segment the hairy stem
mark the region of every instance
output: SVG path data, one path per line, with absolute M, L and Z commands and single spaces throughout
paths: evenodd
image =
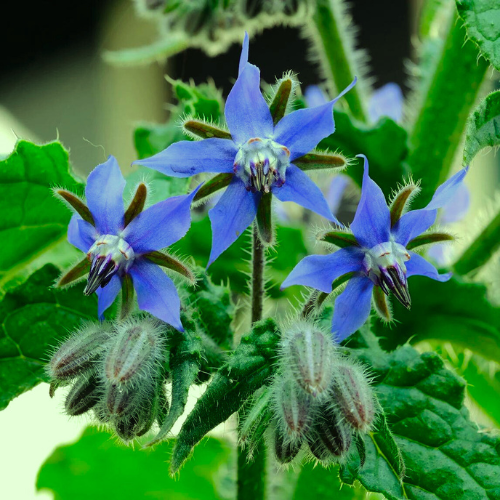
M 265 498 L 266 485 L 266 449 L 264 441 L 260 441 L 254 449 L 251 461 L 249 461 L 248 450 L 238 446 L 238 487 L 237 500 L 260 500 Z M 252 239 L 252 267 L 251 290 L 251 316 L 252 324 L 261 320 L 263 313 L 264 287 L 265 248 L 260 241 L 256 222 L 254 223 Z
M 353 36 L 346 27 L 346 18 L 341 0 L 316 0 L 316 11 L 312 18 L 314 41 L 317 49 L 321 55 L 320 59 L 323 65 L 325 73 L 334 83 L 336 92 L 340 92 L 352 82 L 355 76 L 361 77 L 360 68 L 356 68 L 356 61 L 354 50 Z M 363 122 L 368 122 L 366 99 L 362 94 L 362 84 L 358 84 L 348 92 L 344 97 L 354 117 Z

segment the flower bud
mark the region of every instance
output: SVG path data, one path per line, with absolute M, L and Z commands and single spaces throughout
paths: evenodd
M 83 375 L 79 377 L 67 395 L 65 402 L 65 409 L 67 414 L 71 416 L 76 416 L 85 413 L 94 407 L 98 402 L 101 396 L 102 391 L 97 378 L 93 373 L 90 377 Z
M 331 381 L 332 361 L 335 355 L 335 348 L 332 342 L 330 334 L 326 334 L 315 326 L 306 322 L 300 322 L 288 330 L 281 350 L 282 358 L 282 365 L 284 370 L 289 370 L 298 385 L 305 391 L 315 397 L 326 394 Z
M 278 377 L 275 382 L 273 389 L 273 395 L 275 410 L 275 414 L 279 422 L 278 426 L 283 434 L 285 441 L 295 443 L 301 441 L 310 424 L 313 403 L 311 397 L 300 389 L 296 384 L 294 379 L 285 379 Z
M 133 387 L 128 388 L 117 384 L 114 384 L 106 388 L 105 398 L 107 409 L 112 416 L 118 417 L 134 413 L 141 403 L 142 398 L 140 392 Z
M 364 432 L 368 432 L 372 427 L 376 411 L 375 400 L 374 395 L 364 368 L 354 363 L 346 359 L 335 365 L 333 372 L 332 392 L 334 399 L 334 404 L 345 420 L 349 424 L 355 429 Z
M 297 455 L 301 448 L 302 442 L 292 443 L 285 439 L 282 433 L 279 429 L 276 429 L 274 436 L 275 451 L 275 455 L 278 461 L 282 464 L 286 464 L 291 462 Z
M 163 353 L 164 342 L 161 329 L 158 322 L 148 319 L 134 319 L 118 325 L 115 337 L 113 339 L 104 361 L 104 371 L 106 382 L 112 385 L 121 385 L 139 382 L 142 379 L 150 379 L 159 366 L 159 361 Z
M 308 436 L 308 443 L 311 451 L 315 457 L 322 461 L 333 459 L 337 460 L 343 458 L 348 452 L 352 442 L 353 432 L 350 427 L 343 422 L 342 418 L 332 407 L 325 404 L 322 407 L 311 432 Z
M 90 323 L 74 333 L 70 338 L 63 343 L 53 355 L 47 367 L 47 372 L 51 379 L 56 380 L 69 380 L 83 373 L 93 367 L 95 362 L 103 352 L 110 335 L 110 329 L 106 324 L 98 323 Z

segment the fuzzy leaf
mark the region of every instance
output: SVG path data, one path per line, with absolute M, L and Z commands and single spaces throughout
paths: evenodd
M 477 154 L 481 150 L 486 147 L 495 147 L 500 145 L 500 90 L 490 94 L 485 98 L 468 118 L 464 148 L 463 164 L 468 165 Z M 499 11 L 499 23 L 500 21 L 500 8 Z M 500 42 L 499 44 L 499 52 L 500 50 Z
M 280 335 L 274 320 L 269 319 L 257 324 L 249 334 L 243 337 L 240 344 L 228 361 L 217 373 L 203 395 L 198 401 L 182 426 L 173 454 L 171 464 L 172 473 L 177 472 L 189 455 L 194 446 L 212 429 L 226 420 L 241 407 L 247 398 L 268 381 L 272 374 L 272 367 Z
M 336 130 L 334 134 L 330 136 L 319 144 L 319 149 L 328 149 L 332 151 L 340 150 L 343 155 L 354 157 L 359 154 L 365 154 L 370 162 L 370 175 L 388 196 L 395 187 L 397 180 L 402 178 L 404 171 L 402 163 L 408 154 L 407 137 L 407 132 L 393 120 L 387 117 L 382 118 L 375 126 L 365 126 L 353 121 L 348 114 L 340 111 L 334 111 Z M 355 163 L 351 164 L 345 173 L 351 177 L 360 186 L 363 174 L 362 164 L 357 158 Z
M 412 298 L 412 307 L 410 311 L 393 301 L 393 315 L 397 322 L 385 327 L 380 321 L 376 323 L 376 334 L 382 338 L 381 343 L 384 348 L 392 349 L 410 340 L 417 341 L 432 339 L 449 341 L 469 349 L 488 359 L 500 361 L 500 308 L 491 304 L 486 295 L 486 289 L 483 285 L 463 282 L 455 278 L 445 283 L 436 282 L 424 277 L 412 277 L 409 281 L 409 288 Z
M 0 409 L 4 409 L 13 398 L 25 392 L 45 380 L 44 367 L 55 345 L 67 337 L 68 333 L 79 326 L 82 320 L 89 320 L 97 317 L 97 302 L 95 296 L 87 297 L 83 296 L 83 286 L 77 285 L 67 290 L 60 290 L 51 288 L 61 272 L 52 265 L 47 265 L 34 273 L 24 284 L 7 292 L 0 304 L 0 388 Z
M 407 345 L 389 353 L 381 350 L 371 334 L 364 332 L 353 337 L 350 344 L 354 349 L 354 356 L 370 366 L 375 375 L 375 389 L 397 444 L 401 451 L 406 467 L 406 476 L 401 484 L 396 469 L 397 457 L 381 438 L 380 433 L 374 432 L 366 440 L 366 464 L 358 470 L 358 457 L 354 456 L 341 471 L 341 478 L 350 485 L 356 478 L 370 491 L 382 493 L 390 500 L 399 500 L 404 498 L 441 500 L 498 499 L 500 492 L 500 438 L 482 430 L 469 419 L 468 411 L 463 405 L 465 381 L 445 368 L 443 362 L 437 354 L 430 352 L 421 354 Z
M 235 458 L 230 446 L 226 442 L 210 437 L 195 451 L 192 461 L 184 468 L 181 477 L 170 478 L 166 472 L 165 456 L 170 456 L 174 439 L 160 444 L 153 450 L 142 451 L 121 445 L 108 431 L 100 431 L 93 427 L 88 427 L 77 442 L 60 446 L 46 459 L 39 472 L 36 485 L 37 490 L 48 490 L 52 492 L 55 500 L 86 500 L 90 498 L 132 500 L 147 498 L 178 500 L 198 499 L 209 500 L 229 499 L 234 496 L 235 482 L 230 471 Z
M 81 192 L 84 188 L 70 173 L 68 154 L 59 142 L 52 142 L 41 147 L 26 141 L 19 141 L 11 155 L 0 163 L 0 229 L 2 237 L 2 250 L 0 254 L 0 287 L 5 289 L 8 282 L 27 268 L 35 269 L 34 261 L 59 243 L 67 246 L 66 237 L 68 224 L 71 217 L 71 211 L 52 194 L 51 187 L 61 186 L 73 192 Z M 59 257 L 58 263 L 64 255 L 62 251 Z
M 458 12 L 465 24 L 468 37 L 478 45 L 481 53 L 491 64 L 495 69 L 500 70 L 500 6 L 496 0 L 456 0 Z

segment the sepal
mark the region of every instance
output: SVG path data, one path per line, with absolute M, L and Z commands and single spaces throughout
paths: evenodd
M 273 244 L 275 239 L 274 236 L 274 229 L 272 219 L 272 193 L 264 193 L 261 199 L 257 210 L 256 221 L 259 239 L 264 246 L 268 246 Z
M 171 256 L 159 251 L 154 251 L 141 255 L 143 257 L 157 265 L 167 268 L 176 272 L 188 279 L 190 283 L 194 284 L 196 282 L 196 278 L 194 274 L 190 268 L 178 260 Z
M 454 237 L 448 233 L 440 232 L 428 232 L 420 235 L 410 241 L 406 246 L 407 250 L 412 250 L 416 248 L 421 246 L 426 245 L 448 241 L 453 241 Z
M 303 171 L 320 170 L 342 169 L 348 166 L 348 161 L 341 153 L 313 152 L 293 160 L 293 163 Z
M 410 205 L 413 198 L 417 196 L 420 191 L 419 185 L 412 182 L 409 183 L 401 187 L 393 196 L 392 200 L 390 204 L 390 209 L 391 227 L 394 227 L 404 213 L 408 210 Z
M 136 217 L 143 211 L 147 197 L 148 193 L 147 187 L 145 183 L 140 183 L 137 188 L 135 194 L 126 211 L 124 215 L 124 228 Z
M 75 212 L 79 214 L 82 219 L 86 221 L 95 226 L 95 222 L 93 217 L 88 207 L 79 197 L 72 193 L 66 190 L 62 189 L 54 189 L 54 194 L 60 198 L 70 206 Z
M 194 204 L 195 203 L 203 201 L 218 191 L 228 186 L 231 182 L 234 174 L 230 173 L 222 173 L 216 175 L 209 180 L 205 182 L 197 192 L 193 200 Z
M 90 270 L 91 263 L 86 256 L 69 270 L 61 276 L 55 285 L 56 288 L 62 288 L 73 284 L 82 278 L 87 275 Z
M 340 248 L 344 248 L 352 246 L 360 247 L 355 237 L 351 232 L 339 230 L 329 230 L 327 231 L 323 231 L 317 234 L 316 239 L 320 241 L 334 245 Z
M 294 97 L 297 84 L 296 78 L 291 74 L 285 74 L 273 87 L 273 95 L 270 96 L 270 111 L 275 126 L 284 116 L 287 112 Z
M 194 139 L 201 139 L 218 138 L 232 140 L 231 134 L 227 131 L 214 125 L 199 119 L 188 118 L 183 122 L 182 127 L 185 134 Z

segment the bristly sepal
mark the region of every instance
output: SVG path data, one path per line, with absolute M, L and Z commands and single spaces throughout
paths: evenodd
M 272 193 L 264 193 L 258 207 L 256 218 L 256 222 L 259 239 L 264 246 L 269 246 L 274 244 L 275 240 L 274 230 L 272 218 Z
M 55 285 L 56 288 L 64 288 L 75 284 L 85 277 L 88 273 L 90 269 L 91 263 L 87 257 L 85 257 L 77 263 L 70 269 L 67 272 L 63 273 Z
M 402 186 L 396 191 L 392 197 L 392 200 L 390 204 L 391 226 L 392 227 L 396 224 L 404 213 L 408 211 L 413 198 L 417 196 L 420 191 L 420 185 L 410 180 L 408 183 Z
M 375 285 L 373 293 L 373 302 L 374 308 L 378 315 L 384 323 L 389 323 L 393 321 L 392 308 L 388 296 L 384 293 L 380 287 L 376 286 Z
M 145 183 L 141 182 L 137 187 L 135 194 L 128 207 L 124 215 L 124 228 L 136 217 L 143 211 L 146 201 L 148 193 L 148 189 Z
M 57 188 L 53 190 L 54 194 L 66 204 L 70 209 L 78 214 L 84 220 L 95 226 L 95 222 L 91 212 L 84 201 L 79 197 L 75 194 L 68 191 L 64 189 Z
M 231 134 L 227 130 L 199 118 L 196 119 L 189 117 L 182 122 L 182 129 L 185 134 L 195 140 L 215 138 L 227 139 L 232 140 Z
M 443 232 L 427 232 L 420 235 L 413 239 L 408 243 L 406 247 L 409 251 L 425 245 L 429 245 L 437 243 L 448 242 L 452 241 L 455 239 L 453 235 Z
M 352 232 L 346 230 L 338 229 L 333 230 L 327 230 L 319 232 L 316 237 L 317 240 L 326 243 L 333 245 L 340 248 L 344 248 L 352 246 L 359 247 L 359 244 L 356 239 Z
M 196 281 L 196 277 L 192 270 L 185 264 L 176 258 L 172 257 L 172 256 L 160 251 L 155 251 L 144 254 L 143 253 L 143 257 L 153 263 L 171 270 L 175 272 L 188 279 L 188 281 L 193 285 Z
M 345 168 L 349 165 L 349 161 L 345 156 L 340 153 L 331 153 L 327 151 L 314 151 L 294 160 L 293 163 L 303 171 L 331 170 L 335 169 L 336 173 L 337 172 Z
M 197 204 L 201 204 L 206 201 L 214 194 L 218 191 L 228 186 L 233 178 L 233 173 L 221 173 L 216 175 L 209 180 L 204 183 L 198 191 L 195 196 L 193 202 L 196 206 Z
M 281 79 L 277 80 L 276 84 L 272 86 L 271 92 L 269 96 L 269 106 L 272 118 L 275 125 L 290 111 L 296 94 L 296 90 L 298 85 L 298 81 L 296 77 L 292 72 L 289 72 L 284 74 Z

